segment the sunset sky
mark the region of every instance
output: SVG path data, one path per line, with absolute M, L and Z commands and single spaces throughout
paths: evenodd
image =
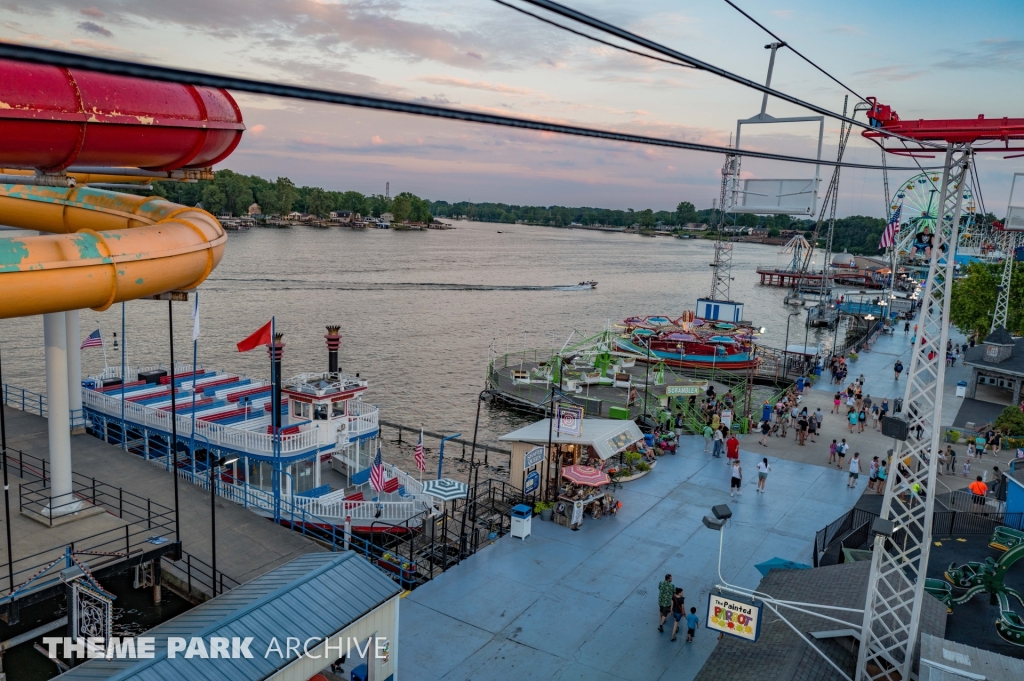
M 0 39 L 100 55 L 327 88 L 724 145 L 737 120 L 759 113 L 761 94 L 704 74 L 624 54 L 550 27 L 489 0 L 371 0 L 348 2 L 305 0 L 0 0 Z M 686 199 L 704 209 L 717 197 L 722 156 L 539 134 L 239 94 L 249 133 L 224 167 L 268 177 L 288 176 L 298 183 L 371 193 L 408 191 L 434 199 L 667 210 Z M 864 0 L 849 3 L 741 0 L 738 4 L 859 93 L 891 104 L 903 118 L 986 117 L 1024 117 L 1024 3 L 1006 0 L 981 3 L 907 0 L 899 3 Z M 571 6 L 755 80 L 764 80 L 771 38 L 720 0 L 624 2 L 572 0 Z M 843 90 L 784 49 L 778 55 L 773 87 L 837 111 L 842 109 Z M 838 213 L 883 215 L 881 173 L 843 171 Z M 1024 161 L 993 154 L 978 157 L 986 208 L 1003 216 L 1012 172 L 1024 172 Z M 744 146 L 798 154 L 813 154 L 815 124 L 744 137 Z M 803 177 L 814 170 L 775 162 L 749 161 L 742 167 L 750 177 Z M 877 164 L 878 149 L 855 138 L 846 159 Z M 834 158 L 838 123 L 826 121 L 825 156 Z M 803 115 L 796 108 L 771 100 L 767 111 L 775 115 Z M 911 172 L 896 172 L 894 182 L 908 178 Z M 889 158 L 890 165 L 908 165 L 905 159 Z

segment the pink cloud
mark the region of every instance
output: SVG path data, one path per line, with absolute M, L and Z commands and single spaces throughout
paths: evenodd
M 266 130 L 266 126 L 262 124 L 257 124 L 248 128 L 248 132 L 255 136 L 258 136 Z

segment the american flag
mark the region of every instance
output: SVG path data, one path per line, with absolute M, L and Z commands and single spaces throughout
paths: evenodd
M 425 464 L 423 442 L 423 433 L 421 429 L 420 437 L 415 449 L 415 460 L 417 467 L 420 471 L 425 471 Z
M 881 249 L 889 248 L 894 245 L 896 236 L 899 230 L 900 216 L 902 205 L 901 203 L 893 213 L 883 233 L 879 247 Z
M 90 348 L 91 347 L 102 347 L 103 343 L 99 329 L 97 329 L 88 336 L 81 344 L 80 349 Z
M 378 439 L 378 448 L 371 468 L 370 477 L 370 483 L 373 489 L 379 492 L 384 490 L 385 484 L 381 447 Z

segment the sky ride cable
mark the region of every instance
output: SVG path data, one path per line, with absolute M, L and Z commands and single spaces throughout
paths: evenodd
M 866 99 L 854 90 L 840 81 L 810 59 L 801 53 L 788 42 L 784 40 L 730 0 L 723 0 L 729 5 L 780 43 L 824 75 L 843 88 L 848 91 L 863 102 L 867 103 Z
M 131 62 L 24 45 L 0 42 L 0 58 L 142 78 L 158 81 L 205 86 L 249 93 L 445 119 L 645 145 L 815 165 L 838 166 L 867 170 L 882 170 L 881 165 L 853 163 L 726 147 L 577 126 L 437 106 L 286 84 Z M 910 167 L 898 167 L 889 170 L 917 170 Z
M 756 82 L 632 33 L 583 13 L 550 0 L 522 0 L 522 1 L 596 29 L 663 55 L 689 64 L 710 73 L 825 116 L 836 119 L 866 130 L 877 130 L 870 125 L 845 116 Z M 911 138 L 894 133 L 885 133 L 896 139 L 913 142 L 923 147 L 938 149 L 945 149 L 945 145 Z
M 671 65 L 694 69 L 699 67 L 672 59 L 668 59 L 622 46 L 582 32 L 537 14 L 516 6 L 503 0 L 492 0 L 495 2 L 508 8 L 565 31 L 603 45 L 632 54 Z

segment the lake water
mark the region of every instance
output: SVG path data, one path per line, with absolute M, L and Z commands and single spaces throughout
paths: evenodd
M 200 290 L 201 325 L 199 364 L 269 378 L 269 359 L 263 348 L 239 355 L 234 344 L 274 316 L 285 341 L 285 374 L 326 370 L 325 324 L 342 325 L 341 366 L 370 380 L 365 400 L 380 405 L 382 419 L 472 438 L 477 395 L 483 387 L 489 346 L 500 351 L 562 345 L 572 331 L 594 333 L 631 315 L 664 314 L 674 317 L 695 307 L 696 297 L 710 294 L 713 242 L 528 226 L 456 221 L 456 230 L 426 232 L 297 227 L 231 232 L 224 259 Z M 732 298 L 746 303 L 746 318 L 766 327 L 763 343 L 782 348 L 786 334 L 785 290 L 760 286 L 754 269 L 760 264 L 785 265 L 791 257 L 777 254 L 778 247 L 736 243 L 733 262 Z M 0 321 L 4 380 L 13 385 L 44 391 L 42 317 Z M 168 362 L 167 302 L 135 301 L 127 303 L 127 364 L 135 366 Z M 102 312 L 81 312 L 82 336 L 100 327 L 110 364 L 121 364 L 111 345 L 115 331 L 121 339 L 121 305 Z M 495 444 L 498 436 L 531 420 L 485 404 L 481 413 L 479 441 Z M 175 304 L 175 348 L 178 361 L 192 361 L 190 304 Z M 104 354 L 97 348 L 83 350 L 83 370 L 88 375 L 103 370 Z M 590 278 L 600 281 L 595 291 L 566 291 L 538 288 L 573 284 Z M 412 470 L 411 452 L 385 449 L 385 458 Z M 804 328 L 801 317 L 792 320 L 792 342 L 802 343 Z

